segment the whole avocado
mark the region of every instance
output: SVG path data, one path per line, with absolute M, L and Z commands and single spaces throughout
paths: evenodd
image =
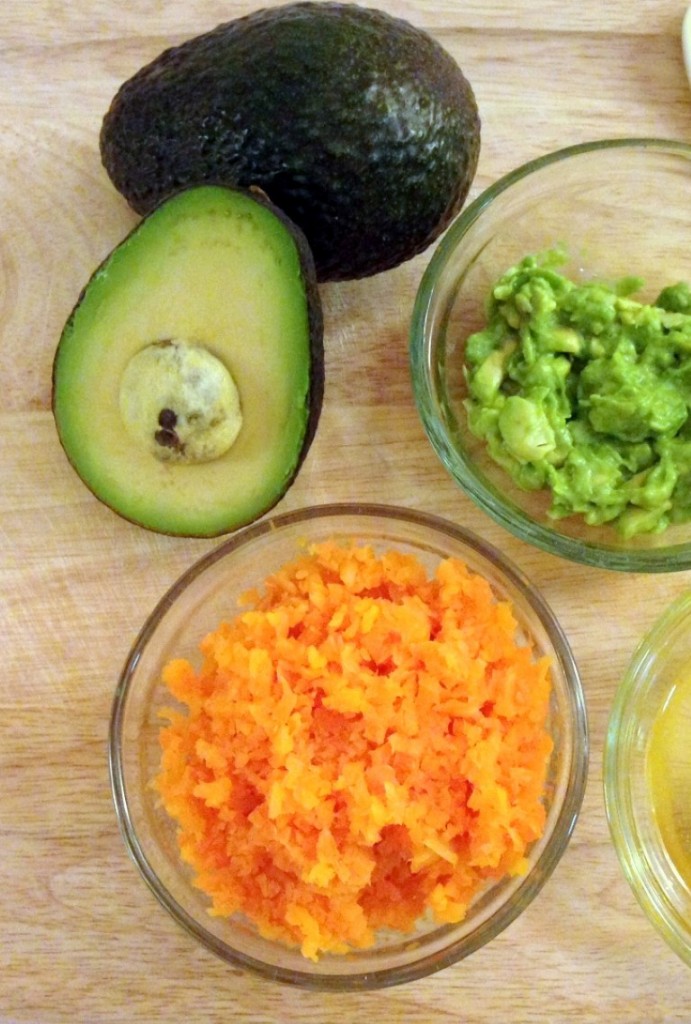
M 339 2 L 301 2 L 257 11 L 165 51 L 121 86 L 104 119 L 100 135 L 101 157 L 110 179 L 137 213 L 146 214 L 168 194 L 190 185 L 213 183 L 259 188 L 303 230 L 311 247 L 319 281 L 361 278 L 389 269 L 421 252 L 438 236 L 462 206 L 475 173 L 480 149 L 480 122 L 473 89 L 452 57 L 427 33 L 381 11 Z

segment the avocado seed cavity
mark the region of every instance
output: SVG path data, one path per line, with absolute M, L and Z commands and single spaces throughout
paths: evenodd
M 131 438 L 144 447 L 160 461 L 188 464 L 209 462 L 223 455 L 234 443 L 243 423 L 238 391 L 232 376 L 224 364 L 205 347 L 182 340 L 175 339 L 153 342 L 135 354 L 125 368 L 120 382 L 119 403 L 122 419 Z

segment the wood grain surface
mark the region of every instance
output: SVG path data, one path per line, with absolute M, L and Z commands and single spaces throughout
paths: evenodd
M 372 994 L 337 996 L 291 990 L 244 975 L 198 947 L 157 905 L 124 852 L 111 801 L 105 749 L 110 706 L 118 671 L 143 620 L 169 584 L 214 542 L 160 537 L 125 523 L 90 496 L 61 455 L 50 411 L 50 368 L 60 329 L 90 272 L 136 221 L 108 181 L 97 155 L 100 121 L 118 85 L 163 48 L 254 8 L 241 0 L 73 0 L 3 0 L 0 27 L 0 625 L 3 652 L 0 688 L 0 1016 L 2 1024 L 47 1024 L 174 1021 L 309 1024 L 456 1022 L 467 1024 L 690 1024 L 691 975 L 644 918 L 619 869 L 605 821 L 601 769 L 606 720 L 617 683 L 641 635 L 670 601 L 691 584 L 689 573 L 627 576 L 572 565 L 529 548 L 490 521 L 452 484 L 432 452 L 416 414 L 408 375 L 407 333 L 415 292 L 430 252 L 384 275 L 360 282 L 324 286 L 327 388 L 318 436 L 298 480 L 278 508 L 285 510 L 331 500 L 370 498 L 431 511 L 465 524 L 500 546 L 535 582 L 562 621 L 580 665 L 588 703 L 592 748 L 588 790 L 571 846 L 544 890 L 523 915 L 488 947 L 432 978 Z M 475 88 L 483 123 L 483 149 L 471 198 L 503 173 L 530 158 L 567 144 L 604 137 L 655 135 L 691 141 L 691 99 L 679 41 L 685 3 L 677 0 L 381 0 L 378 5 L 431 31 L 455 55 Z

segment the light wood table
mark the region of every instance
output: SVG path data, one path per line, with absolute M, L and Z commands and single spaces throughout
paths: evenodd
M 110 705 L 118 671 L 145 616 L 176 576 L 217 542 L 163 538 L 125 523 L 90 496 L 61 455 L 50 411 L 51 361 L 61 327 L 90 272 L 136 221 L 99 166 L 98 135 L 101 118 L 119 83 L 166 47 L 252 9 L 251 2 L 120 0 L 4 0 L 0 20 L 0 698 L 0 1015 L 1 1024 L 87 1024 L 225 1021 L 336 1024 L 391 1022 L 685 1024 L 691 1022 L 691 975 L 645 919 L 620 872 L 605 821 L 601 773 L 604 733 L 614 690 L 638 639 L 669 602 L 691 583 L 689 573 L 631 577 L 572 565 L 527 547 L 495 525 L 454 486 L 432 452 L 416 414 L 408 375 L 407 332 L 415 291 L 430 252 L 387 274 L 356 283 L 324 286 L 327 387 L 319 433 L 300 476 L 279 507 L 281 511 L 331 500 L 371 498 L 439 513 L 474 529 L 504 550 L 537 584 L 565 627 L 580 666 L 588 701 L 592 746 L 589 786 L 570 848 L 540 896 L 506 932 L 467 960 L 426 980 L 371 994 L 331 996 L 279 987 L 241 974 L 198 947 L 157 905 L 124 852 L 111 801 L 105 751 Z M 596 138 L 647 134 L 691 141 L 691 98 L 680 47 L 682 0 L 380 0 L 380 6 L 429 29 L 454 54 L 474 85 L 483 120 L 483 149 L 471 197 L 514 166 L 557 147 Z

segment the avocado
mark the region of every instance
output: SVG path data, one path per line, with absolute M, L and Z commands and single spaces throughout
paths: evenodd
M 315 434 L 323 396 L 322 316 L 313 262 L 302 232 L 260 195 L 211 184 L 180 191 L 157 206 L 102 263 L 84 289 L 62 332 L 53 364 L 53 411 L 61 444 L 77 473 L 97 497 L 124 517 L 156 532 L 187 536 L 213 536 L 230 531 L 259 517 L 281 498 L 293 480 Z
M 455 60 L 429 34 L 383 12 L 347 3 L 300 2 L 263 10 L 219 26 L 159 55 L 120 87 L 101 125 L 100 144 L 102 161 L 113 183 L 137 213 L 145 213 L 173 189 L 209 181 L 259 187 L 304 231 L 313 252 L 319 281 L 360 278 L 392 268 L 425 249 L 444 229 L 463 204 L 476 170 L 480 145 L 480 122 L 473 90 Z

